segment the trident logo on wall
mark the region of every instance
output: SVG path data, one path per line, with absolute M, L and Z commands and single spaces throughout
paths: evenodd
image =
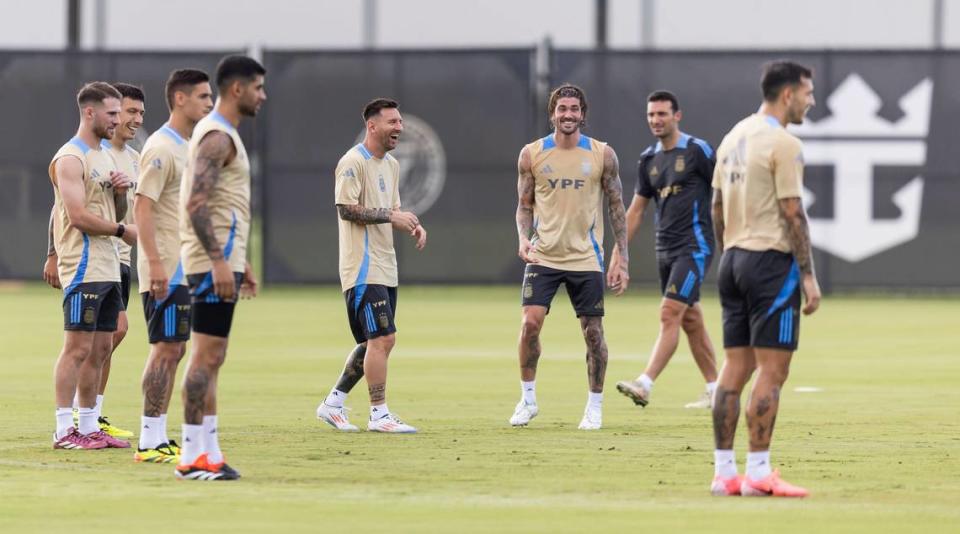
M 876 116 L 882 105 L 881 99 L 859 75 L 852 73 L 844 80 L 827 100 L 833 115 L 816 122 L 807 121 L 791 131 L 804 140 L 804 157 L 807 164 L 833 165 L 834 169 L 834 218 L 809 220 L 813 245 L 849 262 L 858 262 L 913 239 L 918 236 L 924 179 L 917 175 L 892 196 L 892 200 L 901 212 L 897 219 L 875 219 L 873 215 L 874 180 L 873 169 L 877 166 L 921 166 L 925 164 L 933 84 L 929 78 L 923 79 L 898 101 L 905 116 L 894 123 Z M 816 201 L 814 194 L 805 188 L 804 199 L 808 207 Z

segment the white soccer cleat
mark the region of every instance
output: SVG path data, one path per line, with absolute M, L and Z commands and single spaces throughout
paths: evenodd
M 416 428 L 401 421 L 398 417 L 391 413 L 388 414 L 375 420 L 369 420 L 367 429 L 372 432 L 395 433 L 417 433 Z
M 325 402 L 320 404 L 316 412 L 317 418 L 327 423 L 336 429 L 343 432 L 358 432 L 358 427 L 350 423 L 346 414 L 346 408 L 329 406 Z
M 539 410 L 537 404 L 531 404 L 521 400 L 517 405 L 513 414 L 509 421 L 512 426 L 527 426 L 531 420 L 538 415 Z
M 699 400 L 685 404 L 685 408 L 692 409 L 712 409 L 712 400 L 710 395 L 705 391 L 701 396 Z
M 599 430 L 602 426 L 602 410 L 588 406 L 585 410 L 583 417 L 578 427 L 581 430 Z

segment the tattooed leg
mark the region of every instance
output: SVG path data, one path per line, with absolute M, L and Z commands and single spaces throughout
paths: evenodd
M 143 415 L 149 417 L 157 417 L 167 412 L 172 391 L 177 367 L 183 353 L 184 343 L 159 342 L 151 346 L 151 350 L 145 367 L 142 379 L 142 390 L 144 398 Z
M 519 360 L 521 372 L 521 380 L 527 382 L 535 380 L 538 362 L 541 354 L 540 334 L 546 314 L 546 308 L 542 306 L 524 306 L 522 314 L 522 321 L 519 345 Z
M 589 384 L 589 388 L 592 393 L 602 393 L 603 389 L 608 357 L 608 352 L 604 337 L 602 322 L 602 317 L 595 317 L 581 316 L 580 321 L 587 349 L 586 358 Z
M 720 373 L 714 399 L 713 414 L 713 422 L 715 442 L 715 448 L 719 450 L 729 450 L 733 448 L 735 434 L 740 412 L 740 399 L 742 390 L 754 371 L 755 365 L 753 349 L 746 347 L 735 347 L 726 350 L 726 359 Z
M 377 405 L 386 403 L 385 389 L 387 374 L 387 361 L 390 353 L 395 343 L 395 333 L 368 340 L 363 363 L 363 370 L 367 381 L 371 405 Z
M 747 406 L 746 415 L 750 437 L 750 452 L 769 450 L 779 405 L 779 398 L 781 389 L 788 375 L 792 352 L 773 349 L 756 348 L 758 375 L 751 392 L 751 397 Z
M 345 362 L 344 367 L 335 387 L 338 391 L 349 393 L 360 379 L 364 376 L 364 362 L 367 349 L 366 343 L 362 343 L 357 345 L 348 356 Z
M 216 414 L 216 383 L 218 372 L 224 361 L 226 353 L 227 339 L 203 334 L 195 333 L 193 337 L 193 352 L 185 373 L 182 397 L 184 408 L 184 423 L 191 425 L 200 425 L 204 415 Z

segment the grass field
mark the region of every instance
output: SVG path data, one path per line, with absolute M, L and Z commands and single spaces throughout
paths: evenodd
M 772 456 L 790 481 L 809 487 L 814 494 L 806 500 L 711 498 L 706 490 L 712 475 L 712 431 L 708 413 L 681 407 L 699 394 L 703 384 L 684 344 L 657 384 L 651 406 L 641 410 L 617 394 L 612 384 L 641 371 L 657 329 L 655 296 L 636 292 L 622 299 L 608 298 L 605 324 L 610 351 L 603 431 L 577 431 L 586 397 L 584 350 L 576 321 L 562 293 L 545 327 L 538 385 L 541 414 L 528 429 L 512 429 L 506 422 L 519 395 L 515 342 L 520 321 L 516 288 L 400 288 L 398 344 L 391 359 L 388 398 L 391 409 L 422 431 L 416 435 L 337 434 L 314 418 L 315 407 L 335 380 L 350 345 L 341 295 L 334 289 L 273 289 L 239 307 L 229 354 L 220 382 L 221 442 L 231 462 L 245 476 L 240 482 L 209 484 L 174 481 L 171 466 L 133 464 L 129 451 L 52 451 L 53 409 L 52 366 L 61 344 L 58 292 L 39 286 L 0 289 L 3 374 L 0 383 L 0 531 L 110 531 L 461 532 L 670 532 L 701 531 L 722 532 L 960 532 L 960 307 L 955 299 L 828 298 L 818 314 L 803 322 L 801 344 L 783 397 Z M 147 348 L 140 306 L 132 306 L 131 333 L 115 355 L 104 411 L 116 425 L 136 429 L 140 411 L 139 380 Z M 348 401 L 356 422 L 363 423 L 368 407 L 363 382 Z M 719 345 L 719 304 L 710 297 L 704 304 L 714 341 Z M 172 436 L 179 438 L 181 403 L 176 395 L 171 411 Z M 736 445 L 742 470 L 745 453 L 745 431 L 742 427 Z M 812 394 L 793 391 L 800 386 L 823 388 Z

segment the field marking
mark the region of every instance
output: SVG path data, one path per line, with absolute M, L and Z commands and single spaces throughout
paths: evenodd
M 822 392 L 825 390 L 821 387 L 805 386 L 799 386 L 794 388 L 794 391 L 800 393 L 815 393 Z

